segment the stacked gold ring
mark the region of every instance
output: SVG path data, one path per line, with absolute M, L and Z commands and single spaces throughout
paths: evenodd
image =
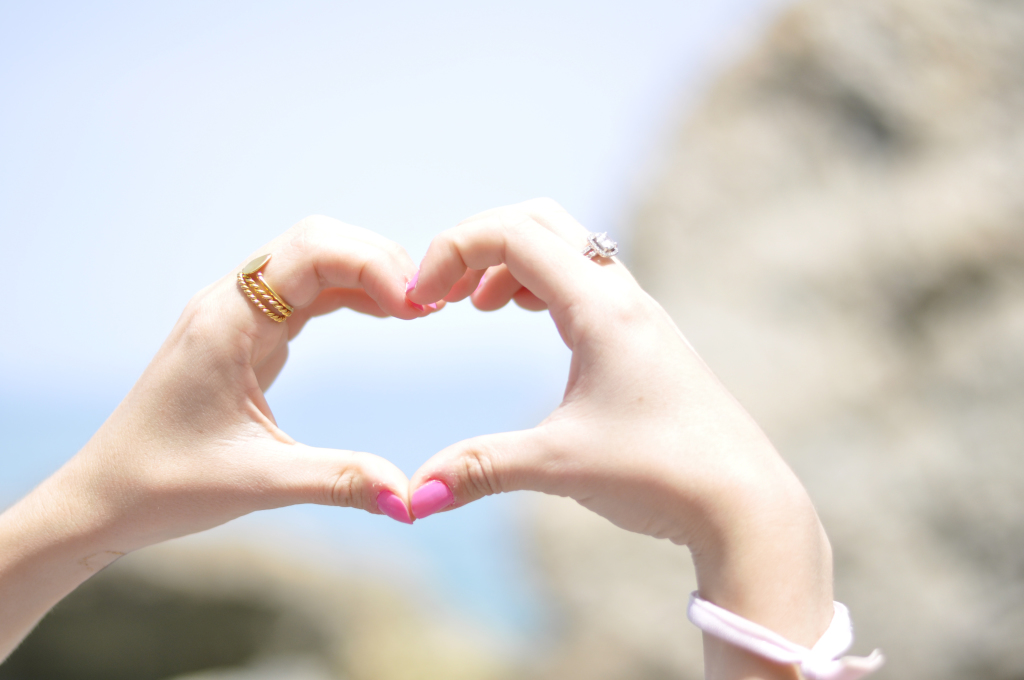
M 271 254 L 266 254 L 255 259 L 248 263 L 238 274 L 238 283 L 244 294 L 262 311 L 271 319 L 279 323 L 285 321 L 294 311 L 292 307 L 286 303 L 282 297 L 276 293 L 264 277 L 261 270 L 271 258 Z

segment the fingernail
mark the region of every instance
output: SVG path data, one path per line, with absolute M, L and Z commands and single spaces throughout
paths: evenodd
M 415 288 L 418 282 L 419 275 L 419 271 L 418 269 L 407 285 L 406 290 L 406 297 Z M 407 300 L 408 304 L 419 311 L 425 311 L 425 306 L 414 302 L 410 300 Z
M 418 489 L 412 496 L 411 503 L 413 515 L 420 520 L 454 503 L 454 495 L 447 485 L 439 480 L 432 480 Z
M 474 289 L 474 293 L 476 292 L 483 286 L 486 279 L 486 272 L 481 278 L 478 283 L 477 287 Z
M 427 306 L 436 311 L 438 308 L 438 307 L 437 303 L 431 303 L 427 305 Z
M 397 521 L 407 524 L 413 524 L 413 519 L 410 515 L 405 503 L 395 494 L 388 490 L 383 490 L 377 497 L 377 504 L 380 511 L 389 517 Z

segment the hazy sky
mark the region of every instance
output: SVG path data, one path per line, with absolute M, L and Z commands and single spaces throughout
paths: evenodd
M 7 313 L 0 336 L 0 424 L 8 434 L 0 452 L 0 504 L 8 504 L 73 454 L 121 398 L 156 350 L 190 295 L 236 266 L 244 256 L 307 214 L 322 213 L 378 231 L 402 243 L 419 260 L 433 234 L 480 210 L 545 194 L 559 200 L 587 226 L 625 239 L 630 209 L 676 117 L 717 66 L 733 56 L 770 15 L 780 0 L 718 0 L 450 2 L 0 2 L 0 228 Z M 490 430 L 531 426 L 559 401 L 568 357 L 546 315 L 508 309 L 484 316 L 462 304 L 417 324 L 360 318 L 348 311 L 312 323 L 295 344 L 288 368 L 267 396 L 285 430 L 312 444 L 370 450 L 389 456 L 408 472 L 444 444 Z M 408 528 L 327 508 L 275 511 L 238 526 L 298 524 L 318 537 L 412 560 L 462 606 L 499 622 L 516 621 L 518 559 L 507 536 L 515 503 L 501 499 Z

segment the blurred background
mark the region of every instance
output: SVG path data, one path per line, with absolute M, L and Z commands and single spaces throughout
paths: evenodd
M 624 243 L 626 262 L 765 429 L 811 491 L 834 545 L 837 597 L 853 609 L 859 653 L 882 646 L 890 662 L 878 677 L 1017 678 L 1024 676 L 1024 514 L 1024 191 L 1024 2 L 967 0 L 773 0 L 468 3 L 17 3 L 0 1 L 0 215 L 9 314 L 0 337 L 0 506 L 10 505 L 74 454 L 126 393 L 193 294 L 301 217 L 318 212 L 376 230 L 421 257 L 433 234 L 480 210 L 544 195 L 557 199 L 593 231 L 607 230 Z M 251 515 L 209 532 L 131 554 L 97 576 L 55 609 L 0 670 L 5 679 L 500 679 L 513 677 L 652 680 L 701 677 L 700 635 L 684 618 L 693 579 L 687 550 L 621 531 L 565 500 L 518 493 L 408 526 L 353 511 L 307 505 Z M 288 367 L 267 395 L 282 428 L 305 443 L 374 451 L 409 472 L 446 444 L 475 434 L 534 425 L 560 400 L 569 358 L 547 316 L 510 308 L 483 315 L 464 302 L 418 323 L 363 318 L 347 311 L 314 321 L 294 343 Z

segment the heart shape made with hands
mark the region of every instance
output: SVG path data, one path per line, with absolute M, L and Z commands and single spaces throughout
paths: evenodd
M 482 213 L 435 237 L 418 268 L 402 247 L 374 233 L 325 218 L 308 218 L 252 255 L 274 254 L 264 273 L 280 299 L 272 316 L 239 292 L 238 270 L 194 295 L 162 347 L 126 397 L 84 448 L 19 504 L 31 536 L 66 536 L 75 559 L 73 581 L 131 551 L 217 526 L 254 511 L 305 503 L 359 508 L 407 522 L 505 491 L 528 490 L 571 498 L 620 527 L 690 547 L 705 598 L 732 612 L 731 600 L 761 614 L 752 618 L 769 629 L 796 632 L 792 640 L 814 642 L 831 613 L 831 554 L 810 498 L 760 429 L 699 358 L 667 314 L 613 258 L 588 258 L 589 233 L 555 202 L 541 200 Z M 371 454 L 301 445 L 278 428 L 264 394 L 286 363 L 289 342 L 311 317 L 346 307 L 372 315 L 415 320 L 469 296 L 480 310 L 495 309 L 512 300 L 530 310 L 546 309 L 572 355 L 563 401 L 540 424 L 527 430 L 484 435 L 450 445 L 427 460 L 410 479 L 388 460 Z M 792 624 L 780 603 L 808 602 L 808 587 L 821 610 Z M 772 584 L 752 607 L 743 584 Z M 37 607 L 21 628 L 28 630 L 45 610 Z
M 446 507 L 454 502 L 454 496 L 446 484 L 438 480 L 431 480 L 417 490 L 408 506 L 398 495 L 387 489 L 381 491 L 376 498 L 377 508 L 384 514 L 399 522 L 413 524 L 414 517 L 423 518 Z M 270 319 L 279 323 L 286 321 L 295 311 L 274 289 L 262 274 L 262 270 L 273 257 L 268 253 L 252 260 L 242 268 L 237 277 L 239 286 L 249 300 Z M 447 301 L 442 301 L 423 305 L 410 302 L 411 306 L 421 312 L 438 311 Z M 407 294 L 415 288 L 420 274 L 418 269 L 406 287 Z M 484 280 L 482 271 L 474 291 L 479 290 Z
M 624 529 L 690 546 L 700 571 L 720 579 L 721 590 L 728 590 L 737 571 L 718 568 L 728 554 L 773 555 L 769 582 L 828 584 L 819 577 L 822 529 L 806 493 L 765 435 L 689 345 L 668 314 L 614 258 L 588 258 L 589 232 L 557 205 L 533 202 L 480 214 L 435 237 L 418 267 L 394 244 L 372 246 L 372 253 L 353 256 L 362 246 L 350 241 L 334 247 L 334 261 L 321 260 L 304 299 L 294 301 L 299 311 L 332 285 L 362 290 L 373 312 L 410 320 L 440 311 L 445 303 L 470 298 L 478 309 L 495 309 L 512 300 L 529 309 L 546 309 L 572 355 L 563 400 L 538 426 L 521 431 L 487 434 L 452 444 L 428 459 L 410 479 L 380 457 L 362 465 L 362 473 L 345 477 L 342 505 L 356 506 L 406 522 L 466 505 L 487 495 L 524 489 L 571 498 Z M 736 527 L 793 527 L 784 541 L 773 531 L 734 531 Z M 790 540 L 807 547 L 808 560 L 791 548 Z
M 611 267 L 617 274 L 604 273 L 605 265 L 614 265 L 615 245 L 606 236 L 594 237 L 556 203 L 544 199 L 482 213 L 437 236 L 418 268 L 401 247 L 372 232 L 324 218 L 309 218 L 266 246 L 258 257 L 238 272 L 238 283 L 252 303 L 249 311 L 267 338 L 267 347 L 257 347 L 252 364 L 261 389 L 268 387 L 286 362 L 288 340 L 295 336 L 311 317 L 345 307 L 376 316 L 389 316 L 409 320 L 440 312 L 447 303 L 468 299 L 481 311 L 497 310 L 511 301 L 530 311 L 549 310 L 560 334 L 572 350 L 575 337 L 583 337 L 595 321 L 582 312 L 600 300 L 603 288 L 636 284 L 623 267 Z M 490 435 L 449 447 L 425 463 L 403 489 L 397 470 L 363 469 L 361 490 L 336 494 L 335 503 L 360 507 L 406 523 L 508 488 L 508 483 L 481 451 L 540 449 L 535 432 Z M 261 399 L 257 406 L 272 420 L 268 405 Z M 569 388 L 577 376 L 570 372 Z M 267 324 L 268 318 L 285 324 Z
M 766 438 L 691 349 L 671 319 L 616 259 L 602 256 L 589 231 L 553 201 L 540 200 L 480 213 L 435 237 L 418 267 L 403 248 L 375 233 L 326 218 L 308 219 L 252 255 L 274 253 L 264 273 L 275 289 L 295 310 L 285 323 L 274 323 L 240 295 L 234 273 L 217 287 L 216 315 L 240 314 L 231 353 L 242 347 L 249 366 L 218 365 L 244 396 L 249 419 L 238 430 L 244 438 L 259 430 L 265 451 L 257 457 L 246 442 L 244 459 L 213 454 L 226 473 L 218 490 L 238 490 L 236 509 L 189 523 L 190 529 L 256 510 L 301 503 L 356 507 L 406 522 L 463 506 L 488 495 L 522 489 L 572 498 L 627 530 L 688 542 L 708 488 L 735 473 L 726 457 L 707 458 L 721 444 L 714 433 L 733 432 L 737 450 L 768 455 L 744 469 L 780 476 L 778 460 Z M 442 312 L 446 303 L 467 299 L 484 312 L 514 301 L 528 310 L 547 310 L 572 356 L 562 401 L 539 425 L 525 430 L 487 434 L 451 444 L 427 460 L 411 478 L 381 456 L 298 445 L 277 427 L 263 393 L 286 363 L 288 343 L 311 317 L 347 307 L 366 314 L 411 320 Z M 196 378 L 206 388 L 220 384 L 206 370 Z M 225 418 L 238 416 L 237 395 L 224 409 Z M 207 409 L 197 412 L 188 396 L 189 416 L 208 420 Z M 247 493 L 255 476 L 266 491 Z M 194 355 L 183 352 L 181 361 L 195 366 Z M 171 436 L 194 436 L 192 423 L 184 435 L 177 428 Z M 222 334 L 226 319 L 218 318 L 212 325 Z

